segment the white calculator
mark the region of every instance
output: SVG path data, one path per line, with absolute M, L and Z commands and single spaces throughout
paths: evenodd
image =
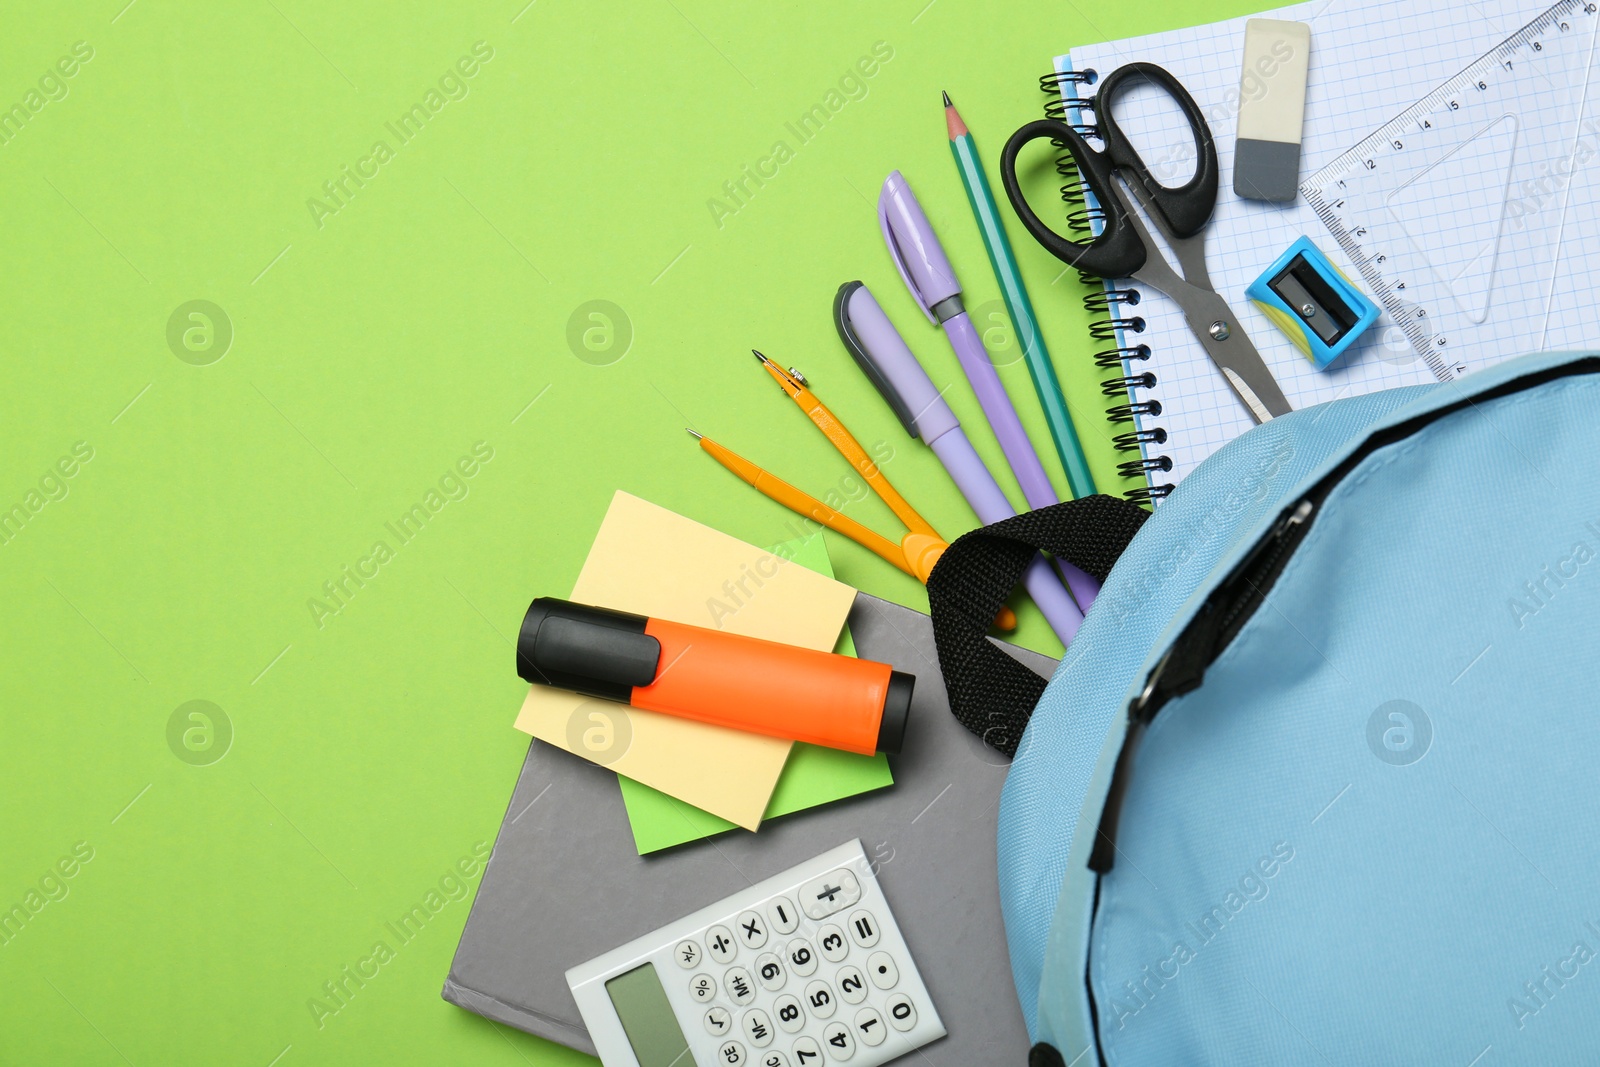
M 854 840 L 565 972 L 568 982 L 604 1067 L 833 1067 L 876 1067 L 946 1034 L 859 841 Z

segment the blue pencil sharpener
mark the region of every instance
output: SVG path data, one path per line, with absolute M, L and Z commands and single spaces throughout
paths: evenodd
M 1380 308 L 1349 281 L 1306 236 L 1302 236 L 1247 288 L 1247 294 L 1319 369 L 1324 369 L 1345 352 L 1380 316 Z

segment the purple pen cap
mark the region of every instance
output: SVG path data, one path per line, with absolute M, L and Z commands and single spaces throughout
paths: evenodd
M 931 445 L 950 430 L 959 428 L 959 421 L 867 287 L 860 280 L 845 283 L 837 292 L 834 304 L 835 326 L 844 345 L 893 410 L 909 434 Z
M 888 249 L 903 280 L 931 322 L 941 322 L 955 312 L 936 317 L 933 309 L 939 304 L 961 293 L 961 288 L 952 267 L 923 210 L 902 174 L 897 169 L 886 178 L 877 204 L 880 224 Z

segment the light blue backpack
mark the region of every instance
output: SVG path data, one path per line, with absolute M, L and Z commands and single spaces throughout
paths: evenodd
M 1600 478 L 1600 356 L 1526 356 L 1454 382 L 1348 398 L 1276 419 L 1238 438 L 1190 474 L 1132 539 L 1034 711 L 1008 777 L 998 822 L 1001 892 L 1015 978 L 1038 1067 L 1204 1064 L 1600 1064 Z M 942 668 L 971 715 L 979 672 L 940 641 Z M 937 632 L 941 610 L 949 589 L 930 582 Z

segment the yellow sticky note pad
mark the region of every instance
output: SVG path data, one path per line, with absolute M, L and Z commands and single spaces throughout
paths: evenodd
M 822 650 L 832 650 L 856 595 L 853 588 L 619 490 L 614 497 L 569 598 L 575 601 Z M 518 729 L 746 828 L 757 829 L 789 754 L 792 743 L 646 711 L 543 686 L 532 686 L 515 723 Z

